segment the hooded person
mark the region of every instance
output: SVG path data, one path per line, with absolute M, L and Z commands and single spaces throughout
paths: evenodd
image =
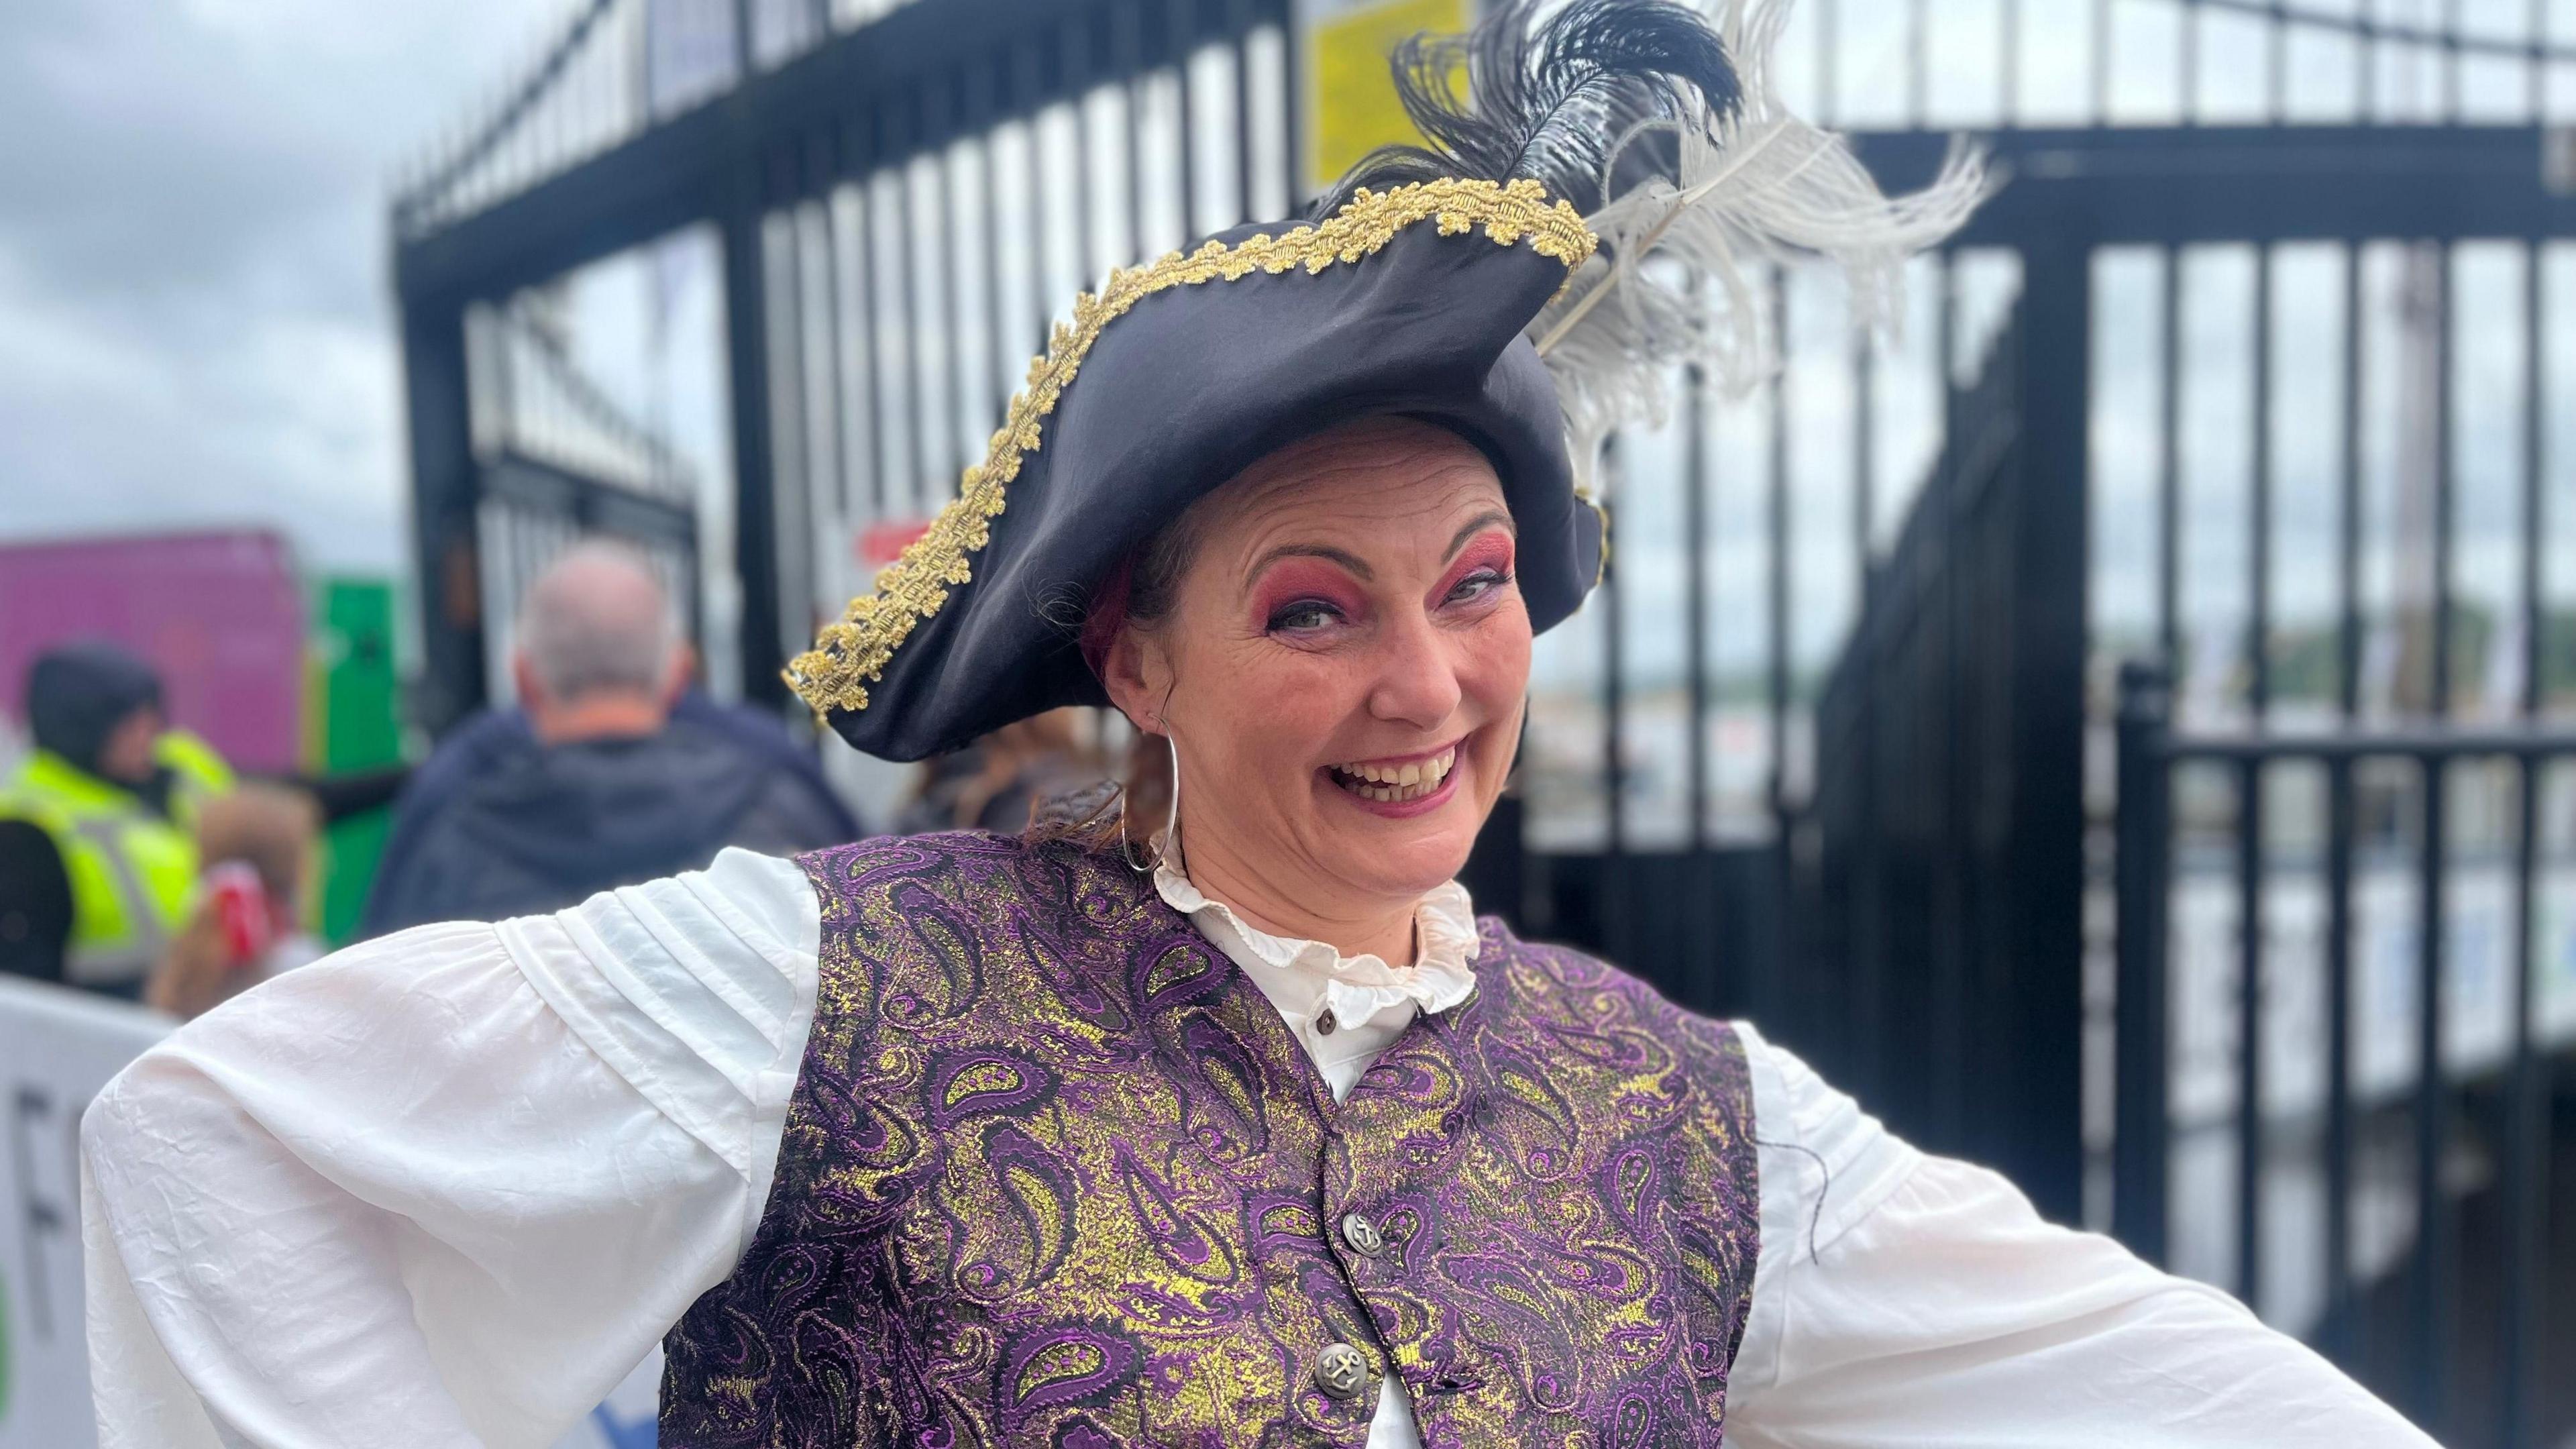
M 784 861 L 745 854 L 539 919 L 406 932 L 270 984 L 190 1026 L 111 1086 L 87 1121 L 94 1375 L 108 1441 L 405 1443 L 542 1442 L 661 1339 L 665 1445 L 1258 1446 L 2033 1444 L 2424 1446 L 2404 1420 L 2218 1293 L 2161 1275 L 2107 1240 L 2049 1226 L 1998 1176 L 1908 1148 L 1748 1024 L 1693 1016 L 1616 967 L 1479 920 L 1455 876 L 1512 768 L 1535 633 L 1571 616 L 1600 574 L 1604 524 L 1579 486 L 1600 431 L 1653 405 L 1650 380 L 1686 356 L 1758 372 L 1760 310 L 1729 301 L 1751 265 L 1821 251 L 1873 299 L 1983 193 L 1966 154 L 1927 194 L 1887 201 L 1841 145 L 1780 110 L 1766 73 L 1781 6 L 1493 5 L 1475 36 L 1402 51 L 1403 94 L 1431 145 L 1372 156 L 1303 223 L 1229 229 L 1079 297 L 951 507 L 791 669 L 801 695 L 862 750 L 914 760 L 1067 703 L 1116 707 L 1146 740 L 1131 787 L 1018 835 L 964 832 L 862 842 Z M 244 1110 L 248 1063 L 285 1062 Z
M 169 941 L 187 917 L 197 885 L 198 854 L 192 831 L 201 804 L 233 787 L 233 774 L 211 747 L 167 721 L 159 678 L 149 664 L 111 642 L 75 642 L 46 650 L 30 666 L 23 698 L 33 750 L 0 790 L 0 849 L 0 952 L 11 954 L 15 974 L 49 975 L 33 947 L 30 924 L 11 931 L 10 922 L 67 924 L 58 978 L 77 986 L 129 997 L 138 996 Z

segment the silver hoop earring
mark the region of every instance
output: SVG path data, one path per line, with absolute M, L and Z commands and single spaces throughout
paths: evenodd
M 1127 801 L 1122 795 L 1120 825 L 1122 857 L 1133 873 L 1148 876 L 1162 865 L 1171 846 L 1176 845 L 1178 836 L 1178 809 L 1181 789 L 1176 737 L 1166 721 L 1164 730 L 1170 774 L 1169 807 L 1166 829 L 1159 837 L 1149 843 L 1149 854 L 1140 862 L 1132 836 Z

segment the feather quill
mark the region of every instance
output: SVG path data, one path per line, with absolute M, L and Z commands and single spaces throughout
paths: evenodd
M 1392 58 L 1399 97 L 1429 146 L 1388 146 L 1362 157 L 1316 205 L 1317 216 L 1331 215 L 1361 187 L 1379 190 L 1444 176 L 1506 181 L 1531 178 L 1584 213 L 1600 207 L 1613 184 L 1627 186 L 1668 162 L 1651 147 L 1622 149 L 1619 143 L 1644 124 L 1727 113 L 1736 103 L 1736 76 L 1723 42 L 1700 13 L 1673 0 L 1575 0 L 1539 21 L 1539 0 L 1500 0 L 1467 35 L 1418 35 L 1398 44 Z M 1463 65 L 1467 92 L 1459 96 L 1453 80 Z
M 1677 363 L 1698 363 L 1721 393 L 1740 396 L 1770 376 L 1779 366 L 1779 347 L 1764 284 L 1771 269 L 1808 256 L 1837 262 L 1846 276 L 1856 329 L 1893 331 L 1903 315 L 1904 261 L 1955 232 L 1991 193 L 1993 181 L 1981 150 L 1955 142 L 1937 176 L 1920 192 L 1887 197 L 1841 138 L 1803 121 L 1780 101 L 1772 59 L 1793 0 L 1717 0 L 1716 23 L 1740 87 L 1733 107 L 1638 120 L 1604 155 L 1604 177 L 1629 166 L 1624 154 L 1638 146 L 1660 147 L 1675 163 L 1621 187 L 1603 187 L 1604 201 L 1586 216 L 1603 245 L 1530 331 L 1557 380 L 1578 478 L 1588 481 L 1600 443 L 1623 423 L 1664 420 L 1668 409 L 1667 381 Z
M 1890 328 L 1902 314 L 1903 261 L 1954 232 L 1992 190 L 1983 153 L 1959 143 L 1926 189 L 1890 199 L 1840 139 L 1797 118 L 1778 98 L 1772 60 L 1793 0 L 1699 0 L 1706 10 L 1672 0 L 1573 0 L 1543 13 L 1542 0 L 1499 0 L 1467 36 L 1415 36 L 1393 54 L 1397 92 L 1428 145 L 1384 147 L 1362 159 L 1316 205 L 1327 216 L 1363 186 L 1380 190 L 1443 176 L 1537 181 L 1584 213 L 1602 246 L 1529 330 L 1558 383 L 1577 480 L 1588 488 L 1601 442 L 1621 424 L 1665 417 L 1667 377 L 1679 363 L 1697 363 L 1724 392 L 1741 395 L 1775 371 L 1779 355 L 1762 283 L 1770 269 L 1807 256 L 1830 258 L 1847 273 L 1856 326 Z M 1462 65 L 1468 82 L 1462 97 L 1453 82 Z

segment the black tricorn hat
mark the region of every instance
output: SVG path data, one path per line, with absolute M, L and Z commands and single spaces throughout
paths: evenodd
M 952 504 L 786 672 L 795 692 L 859 749 L 889 760 L 919 760 L 1055 706 L 1108 702 L 1078 647 L 1084 614 L 1104 578 L 1184 509 L 1272 451 L 1342 423 L 1391 414 L 1433 421 L 1477 445 L 1495 465 L 1520 536 L 1517 575 L 1535 629 L 1570 616 L 1601 574 L 1604 524 L 1576 477 L 1607 421 L 1649 410 L 1660 369 L 1677 359 L 1741 347 L 1747 312 L 1720 322 L 1638 267 L 1674 237 L 1683 273 L 1777 242 L 1829 250 L 1838 228 L 1879 251 L 1906 250 L 1915 233 L 1886 225 L 1888 206 L 1837 143 L 1741 91 L 1729 44 L 1766 51 L 1772 31 L 1719 34 L 1699 12 L 1668 0 L 1574 0 L 1539 22 L 1533 0 L 1505 0 L 1467 37 L 1416 37 L 1393 55 L 1398 91 L 1431 146 L 1387 148 L 1364 159 L 1319 202 L 1312 223 L 1234 229 L 1130 271 L 1078 299 Z M 1721 168 L 1709 158 L 1753 122 L 1763 129 Z M 1462 99 L 1451 79 L 1462 64 L 1470 82 Z
M 1199 498 L 1276 449 L 1347 420 L 1395 413 L 1439 423 L 1480 446 L 1493 462 L 1522 537 L 1517 572 L 1535 627 L 1546 628 L 1574 611 L 1597 576 L 1602 540 L 1597 515 L 1573 493 L 1556 390 L 1523 330 L 1594 246 L 1575 211 L 1544 197 L 1537 184 L 1442 180 L 1356 196 L 1319 225 L 1224 233 L 1194 251 L 1112 276 L 1099 295 L 1081 297 L 957 498 L 789 672 L 800 694 L 861 750 L 892 760 L 920 759 L 1055 706 L 1108 702 L 1077 645 L 1091 594 L 1122 560 Z

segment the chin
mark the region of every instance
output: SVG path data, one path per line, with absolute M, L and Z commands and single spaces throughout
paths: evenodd
M 1452 881 L 1466 864 L 1481 828 L 1483 811 L 1468 820 L 1445 819 L 1404 822 L 1373 822 L 1346 833 L 1355 884 L 1383 897 L 1419 896 Z M 1441 814 L 1445 816 L 1466 816 L 1471 808 L 1461 801 Z

